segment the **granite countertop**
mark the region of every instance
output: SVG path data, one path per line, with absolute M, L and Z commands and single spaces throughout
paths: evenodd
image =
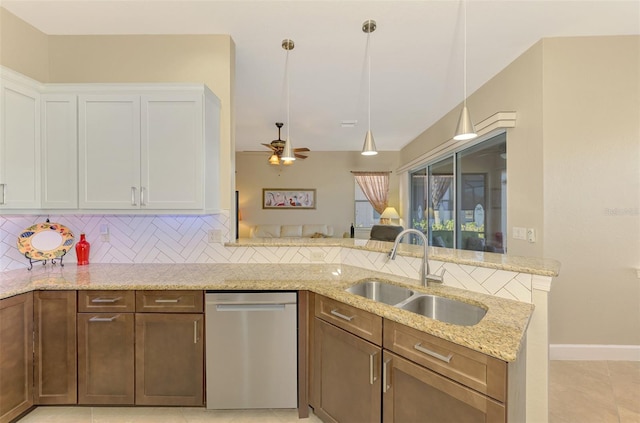
M 329 264 L 92 264 L 85 266 L 67 264 L 63 267 L 48 264 L 29 271 L 22 269 L 0 273 L 0 299 L 35 290 L 113 290 L 117 289 L 140 290 L 194 289 L 211 290 L 307 290 L 329 297 L 438 337 L 506 361 L 513 361 L 517 358 L 533 308 L 532 304 L 515 301 L 444 286 L 425 288 L 416 285 L 416 280 L 377 272 L 352 266 Z M 348 293 L 344 289 L 363 279 L 373 279 L 408 286 L 417 291 L 449 297 L 482 306 L 487 309 L 487 313 L 480 323 L 474 326 L 461 326 L 444 323 Z
M 457 263 L 463 265 L 468 265 L 551 277 L 558 276 L 561 264 L 556 260 L 543 258 L 516 256 L 486 252 L 434 247 L 429 246 L 428 251 L 428 260 Z M 339 247 L 386 253 L 390 251 L 393 246 L 392 242 L 347 238 L 240 238 L 234 242 L 226 243 L 225 247 L 278 247 L 295 246 L 318 247 Z M 398 255 L 423 258 L 423 246 L 400 243 L 397 251 Z

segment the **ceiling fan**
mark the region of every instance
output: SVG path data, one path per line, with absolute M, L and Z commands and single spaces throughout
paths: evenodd
M 281 139 L 281 129 L 283 126 L 283 122 L 276 122 L 275 124 L 278 129 L 278 139 L 272 141 L 269 144 L 263 143 L 261 144 L 268 148 L 272 150 L 269 160 L 269 164 L 276 165 L 280 164 L 282 152 L 284 151 L 285 141 Z M 298 159 L 306 159 L 308 156 L 299 153 L 304 152 L 310 152 L 309 148 L 303 147 L 301 148 L 294 148 L 294 156 Z M 294 162 L 291 160 L 282 160 L 282 164 L 289 165 Z

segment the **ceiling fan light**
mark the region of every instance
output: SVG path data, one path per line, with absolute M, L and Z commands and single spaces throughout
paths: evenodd
M 293 161 L 291 160 L 283 160 L 283 164 L 286 166 L 294 164 L 293 163 Z
M 455 135 L 453 138 L 455 140 L 470 140 L 475 138 L 478 136 L 476 132 L 466 105 L 464 105 L 459 118 Z
M 279 160 L 280 160 L 278 156 L 275 153 L 271 155 L 268 160 L 269 164 L 274 165 L 279 165 Z
M 364 143 L 363 148 L 361 154 L 367 156 L 379 154 L 378 153 L 376 149 L 374 138 L 372 133 L 369 129 L 366 134 Z

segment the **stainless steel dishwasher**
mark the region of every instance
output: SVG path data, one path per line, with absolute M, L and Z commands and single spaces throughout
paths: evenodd
M 297 408 L 297 292 L 220 292 L 206 291 L 206 404 L 208 409 L 292 408 Z

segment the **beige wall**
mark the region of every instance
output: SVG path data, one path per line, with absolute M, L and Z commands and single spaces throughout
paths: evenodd
M 544 109 L 545 255 L 562 261 L 562 272 L 555 282 L 551 297 L 551 343 L 640 344 L 640 280 L 636 274 L 640 262 L 640 36 L 548 39 L 544 41 Z
M 498 111 L 517 111 L 516 127 L 507 131 L 509 254 L 552 258 L 561 261 L 560 277 L 554 279 L 550 297 L 550 342 L 556 344 L 607 344 L 640 345 L 640 282 L 635 273 L 640 265 L 640 36 L 621 37 L 558 38 L 540 41 L 469 97 L 468 104 L 474 121 L 478 122 Z M 401 150 L 401 162 L 405 163 L 445 142 L 451 138 L 459 111 L 455 109 Z M 511 231 L 514 226 L 531 227 L 537 229 L 537 243 L 513 240 Z
M 248 237 L 251 225 L 272 223 L 285 224 L 324 223 L 334 226 L 335 236 L 341 236 L 343 232 L 348 231 L 354 219 L 354 178 L 350 171 L 391 171 L 389 196 L 391 205 L 398 206 L 398 186 L 397 175 L 393 171 L 398 167 L 399 152 L 382 152 L 375 156 L 364 157 L 358 152 L 310 152 L 307 159 L 298 161 L 289 167 L 272 166 L 267 163 L 268 153 L 266 149 L 263 153 L 247 152 L 236 153 L 236 188 L 239 192 L 239 203 L 243 219 L 240 223 L 239 233 L 241 237 Z M 317 196 L 317 208 L 313 210 L 262 210 L 262 188 L 315 188 Z
M 33 79 L 42 82 L 48 82 L 49 75 L 48 46 L 48 36 L 20 19 L 0 6 L 0 65 L 7 67 Z
M 508 177 L 507 190 L 507 206 L 508 210 L 507 225 L 509 254 L 521 256 L 543 256 L 543 238 L 540 234 L 536 243 L 513 239 L 511 235 L 513 226 L 535 228 L 541 234 L 544 223 L 543 202 L 542 150 L 542 50 L 541 43 L 537 43 L 469 97 L 468 104 L 473 122 L 479 122 L 500 111 L 517 111 L 516 128 L 509 129 L 507 135 L 507 173 Z M 401 150 L 401 162 L 406 163 L 448 141 L 453 137 L 460 110 L 457 107 Z

